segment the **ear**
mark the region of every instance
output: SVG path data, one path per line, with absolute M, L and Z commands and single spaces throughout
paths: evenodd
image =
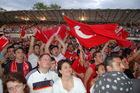
M 112 71 L 112 67 L 111 66 L 107 66 L 107 72 L 108 72 Z
M 92 58 L 95 60 L 96 60 L 96 57 Z

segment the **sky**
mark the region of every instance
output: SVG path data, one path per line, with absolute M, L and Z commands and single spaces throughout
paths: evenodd
M 61 6 L 61 8 L 66 9 L 140 9 L 140 0 L 0 0 L 0 8 L 3 8 L 9 11 L 18 10 L 28 10 L 32 9 L 33 5 L 38 2 L 40 2 L 44 3 L 44 4 L 49 6 L 51 4 L 55 4 L 55 3 Z

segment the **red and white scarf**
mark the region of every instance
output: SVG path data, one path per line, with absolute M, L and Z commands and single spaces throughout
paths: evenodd
M 28 73 L 29 71 L 29 64 L 28 66 L 27 62 L 23 61 L 23 72 L 25 77 Z M 17 66 L 16 61 L 13 61 L 11 65 L 10 72 L 17 72 Z

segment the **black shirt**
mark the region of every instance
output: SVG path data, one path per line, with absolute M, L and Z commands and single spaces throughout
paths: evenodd
M 7 58 L 6 62 L 5 62 L 1 64 L 2 68 L 5 68 L 6 65 L 14 61 L 9 59 L 11 58 Z
M 132 72 L 130 71 L 132 70 L 127 69 L 126 68 L 124 72 L 128 78 L 133 79 L 135 78 Z
M 12 62 L 11 62 L 7 64 L 4 70 L 4 74 L 9 74 L 10 72 L 10 70 Z M 16 63 L 17 67 L 17 72 L 22 72 L 24 75 L 23 70 L 23 63 Z M 29 67 L 29 71 L 33 70 L 32 69 L 31 65 L 28 61 L 27 63 Z

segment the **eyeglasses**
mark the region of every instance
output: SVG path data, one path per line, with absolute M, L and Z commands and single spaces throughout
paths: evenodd
M 23 84 L 19 84 L 21 85 L 17 85 L 14 87 L 9 87 L 8 89 L 9 91 L 13 91 L 15 88 L 16 90 L 23 86 Z

